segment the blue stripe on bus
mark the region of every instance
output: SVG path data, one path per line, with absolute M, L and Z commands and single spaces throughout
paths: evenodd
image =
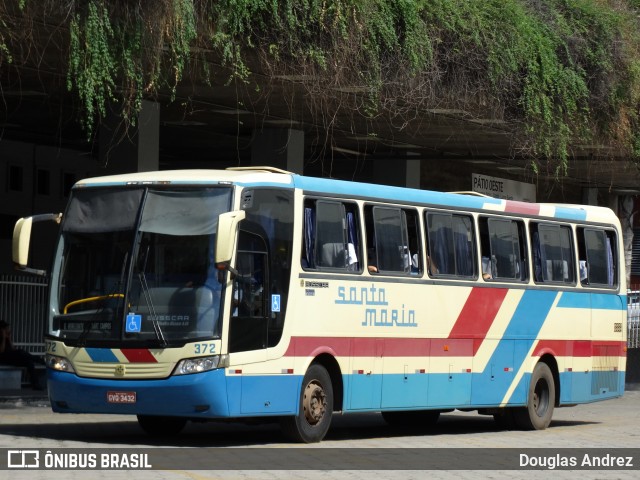
M 524 293 L 503 335 L 504 341 L 515 338 L 526 338 L 532 343 L 536 340 L 544 322 L 549 313 L 558 293 L 557 291 L 534 290 L 527 290 Z
M 592 300 L 591 307 L 593 309 L 620 310 L 627 310 L 627 305 L 625 299 L 617 295 L 613 294 L 592 294 L 591 297 Z
M 587 217 L 587 211 L 581 208 L 574 208 L 559 206 L 555 206 L 555 217 L 571 220 L 581 221 L 585 221 Z
M 85 350 L 93 362 L 102 363 L 110 363 L 119 362 L 119 360 L 116 356 L 111 350 L 107 348 L 85 348 Z
M 421 409 L 482 408 L 499 406 L 504 396 L 499 394 L 483 396 L 470 389 L 470 384 L 479 385 L 480 389 L 489 390 L 504 387 L 500 382 L 490 382 L 479 373 L 459 373 L 449 374 L 443 373 L 421 374 L 414 373 L 406 375 L 401 374 L 343 375 L 345 393 L 360 400 L 355 404 L 347 398 L 343 407 L 343 412 L 390 410 L 417 410 Z M 621 396 L 624 391 L 624 382 L 625 372 L 613 371 L 609 372 L 562 372 L 560 376 L 561 386 L 561 404 L 583 404 Z M 507 403 L 509 407 L 526 406 L 531 373 L 525 373 L 515 389 L 522 394 L 511 396 Z M 597 391 L 593 391 L 593 384 L 600 380 L 593 375 L 610 375 L 611 388 L 602 387 Z M 376 388 L 382 386 L 382 391 Z
M 369 184 L 311 177 L 295 176 L 294 179 L 296 187 L 307 191 L 341 195 L 352 197 L 363 197 L 385 199 L 407 203 L 437 204 L 449 207 L 481 209 L 488 204 L 500 205 L 502 200 L 493 198 L 454 194 L 432 191 L 413 189 L 375 184 Z
M 563 292 L 557 306 L 561 308 L 594 309 L 611 310 L 623 310 L 627 308 L 626 305 L 625 296 L 621 296 L 614 293 L 609 294 L 605 293 L 573 292 Z
M 53 411 L 64 413 L 109 413 L 155 415 L 171 415 L 206 418 L 247 417 L 258 415 L 284 415 L 297 413 L 302 376 L 293 375 L 265 375 L 225 376 L 224 369 L 193 375 L 175 376 L 157 380 L 121 380 L 81 378 L 76 375 L 48 370 L 48 387 Z M 370 401 L 353 408 L 346 402 L 342 411 L 359 411 L 389 409 L 455 408 L 497 406 L 499 402 L 489 402 L 475 395 L 469 400 L 471 376 L 478 377 L 483 374 L 456 373 L 452 374 L 415 374 L 382 374 L 366 376 L 371 383 L 361 383 L 357 390 L 349 389 L 351 393 L 363 398 L 368 397 Z M 603 388 L 593 392 L 594 372 L 560 372 L 561 381 L 566 390 L 562 392 L 561 403 L 586 403 L 620 396 L 624 391 L 624 371 L 595 373 L 610 375 L 611 389 Z M 113 404 L 107 402 L 107 393 L 112 392 L 136 392 L 136 404 Z M 529 372 L 522 377 L 517 389 L 528 391 L 530 376 Z M 354 379 L 363 375 L 343 375 L 346 392 Z M 526 396 L 516 399 L 512 397 L 509 401 L 510 406 L 526 405 Z M 383 386 L 383 391 L 373 392 L 370 385 Z M 484 384 L 484 389 L 491 389 L 495 384 Z M 449 385 L 448 389 L 438 389 L 437 385 Z
M 558 293 L 554 291 L 534 290 L 525 291 L 502 337 L 490 358 L 484 371 L 480 374 L 474 375 L 471 403 L 484 405 L 499 404 L 505 396 L 516 374 L 525 362 L 528 357 L 531 347 L 536 340 L 545 320 L 550 312 Z M 512 401 L 522 402 L 522 390 L 512 393 Z M 513 372 L 504 372 L 504 367 L 513 367 Z M 487 388 L 488 384 L 492 388 Z

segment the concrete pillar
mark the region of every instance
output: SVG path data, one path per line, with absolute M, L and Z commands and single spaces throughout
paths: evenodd
M 405 160 L 397 160 L 377 159 L 373 161 L 373 182 L 375 183 L 395 186 L 399 186 L 420 189 L 420 175 L 421 163 L 419 159 L 409 158 Z
M 160 109 L 159 103 L 143 100 L 137 124 L 125 131 L 121 117 L 115 114 L 110 115 L 100 126 L 99 135 L 99 165 L 103 170 L 101 174 L 113 174 L 152 171 L 159 169 L 159 143 Z
M 138 120 L 138 171 L 154 171 L 159 170 L 159 139 L 160 117 L 160 105 L 154 102 L 143 100 L 142 107 Z
M 252 144 L 251 161 L 251 166 L 269 166 L 278 168 L 295 173 L 302 174 L 304 165 L 304 132 L 300 130 L 288 129 L 263 129 L 254 131 Z
M 582 204 L 596 206 L 598 205 L 598 188 L 588 187 L 590 188 L 582 188 Z

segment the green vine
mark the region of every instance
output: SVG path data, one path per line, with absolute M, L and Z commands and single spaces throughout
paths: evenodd
M 89 1 L 84 15 L 76 14 L 72 19 L 70 25 L 70 53 L 67 83 L 69 90 L 75 89 L 85 109 L 83 125 L 90 132 L 98 117 L 106 117 L 106 103 L 115 100 L 115 93 L 116 81 L 114 77 L 117 63 L 113 50 L 114 33 L 111 24 L 108 11 L 103 1 Z
M 503 120 L 515 126 L 513 149 L 530 155 L 533 169 L 548 168 L 558 176 L 565 175 L 574 144 L 601 143 L 637 162 L 640 150 L 640 0 L 291 0 L 71 0 L 67 2 L 12 0 L 26 16 L 39 3 L 69 25 L 67 84 L 83 106 L 83 124 L 89 133 L 114 104 L 126 122 L 134 122 L 144 97 L 167 94 L 172 100 L 188 69 L 190 79 L 207 83 L 213 75 L 226 74 L 229 80 L 251 84 L 254 70 L 272 76 L 294 75 L 305 79 L 310 107 L 321 118 L 335 118 L 339 109 L 370 119 L 383 115 L 399 128 L 411 128 L 412 120 L 433 108 L 465 111 L 465 116 Z M 20 36 L 0 17 L 0 61 L 12 58 L 12 39 Z

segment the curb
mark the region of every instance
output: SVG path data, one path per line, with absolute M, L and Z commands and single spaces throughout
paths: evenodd
M 8 406 L 50 406 L 49 398 L 46 391 L 36 391 L 30 390 L 24 391 L 20 390 L 0 391 L 0 408 Z

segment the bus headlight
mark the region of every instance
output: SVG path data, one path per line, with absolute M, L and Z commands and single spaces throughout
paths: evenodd
M 50 368 L 57 371 L 72 373 L 76 373 L 70 361 L 66 358 L 47 354 L 45 360 L 46 365 Z
M 174 371 L 174 375 L 184 375 L 204 372 L 224 367 L 228 365 L 228 355 L 217 355 L 211 356 L 194 358 L 181 360 Z

